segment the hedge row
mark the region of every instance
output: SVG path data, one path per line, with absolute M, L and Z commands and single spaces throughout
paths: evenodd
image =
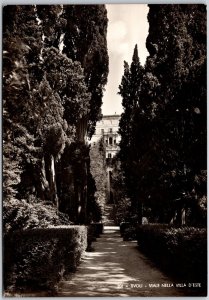
M 147 254 L 153 258 L 158 264 L 166 270 L 168 270 L 175 275 L 177 275 L 178 279 L 183 279 L 187 281 L 206 283 L 207 277 L 207 233 L 205 228 L 184 227 L 180 228 L 175 228 L 168 225 L 162 225 L 150 224 L 148 225 L 143 225 L 138 227 L 137 232 L 137 239 L 139 247 Z
M 88 230 L 87 240 L 88 242 L 87 251 L 91 251 L 92 249 L 91 244 L 96 241 L 96 237 L 97 239 L 103 232 L 103 224 L 101 223 L 93 223 L 87 226 Z
M 125 231 L 125 230 L 131 227 L 131 223 L 129 222 L 121 222 L 120 225 L 120 233 L 123 238 Z
M 91 223 L 93 224 L 88 225 L 92 227 L 94 231 L 94 235 L 97 237 L 99 237 L 103 232 L 103 224 L 101 223 Z
M 4 238 L 4 288 L 11 291 L 25 288 L 34 290 L 39 289 L 54 289 L 59 281 L 64 275 L 76 270 L 76 268 L 83 254 L 87 247 L 87 227 L 83 226 L 61 226 L 42 229 L 33 229 L 16 232 Z
M 131 241 L 136 240 L 136 226 L 133 224 L 129 222 L 122 222 L 120 225 L 120 233 L 122 238 L 123 236 L 123 240 L 126 241 Z

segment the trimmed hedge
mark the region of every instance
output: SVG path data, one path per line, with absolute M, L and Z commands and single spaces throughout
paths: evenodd
M 136 240 L 136 225 L 132 223 L 128 222 L 122 222 L 120 225 L 120 233 L 122 238 L 123 236 L 123 240 L 126 241 L 131 241 Z
M 101 223 L 92 223 L 87 226 L 87 251 L 92 251 L 93 249 L 91 245 L 93 241 L 94 243 L 98 237 L 103 233 L 104 225 Z
M 99 237 L 102 233 L 103 235 L 103 230 L 104 226 L 103 223 L 91 223 L 90 225 L 93 229 L 95 237 Z
M 52 290 L 56 288 L 56 285 L 63 276 L 76 270 L 76 268 L 80 261 L 82 255 L 85 251 L 87 247 L 87 228 L 84 226 L 60 226 L 43 229 L 34 229 L 14 232 L 14 233 L 6 237 L 4 241 L 4 288 L 8 290 L 13 291 L 20 289 L 26 289 L 36 290 L 45 289 Z
M 126 241 L 132 241 L 136 240 L 136 228 L 132 226 L 131 226 L 127 228 L 126 228 L 123 234 L 123 240 Z
M 131 227 L 131 223 L 129 222 L 121 222 L 120 225 L 120 233 L 123 238 L 123 234 L 124 235 L 126 229 L 130 228 Z
M 93 226 L 89 225 L 87 227 L 87 251 L 92 251 L 92 242 L 95 242 L 96 241 L 96 237 L 95 228 Z
M 94 223 L 96 227 L 96 233 L 99 235 L 103 234 L 104 230 L 104 226 L 103 223 Z
M 151 224 L 147 225 L 142 225 L 137 228 L 137 239 L 139 247 L 164 269 L 167 270 L 174 275 L 177 275 L 179 279 L 183 279 L 187 281 L 194 280 L 191 282 L 200 282 L 205 283 L 207 279 L 207 232 L 205 228 L 183 227 L 179 228 L 175 228 L 169 225 L 161 224 Z

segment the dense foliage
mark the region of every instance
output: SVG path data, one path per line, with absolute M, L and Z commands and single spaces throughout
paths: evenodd
M 120 225 L 122 221 L 123 222 L 130 221 L 131 217 L 133 220 L 134 216 L 133 211 L 131 208 L 131 201 L 127 194 L 127 190 L 125 182 L 125 178 L 124 174 L 122 170 L 121 163 L 118 154 L 112 159 L 112 169 L 111 184 L 114 191 L 115 212 L 114 217 L 116 225 Z
M 90 171 L 89 166 L 89 147 L 85 145 L 87 134 L 94 131 L 95 124 L 99 117 L 103 91 L 107 79 L 108 67 L 108 59 L 106 43 L 106 36 L 107 22 L 106 9 L 104 5 L 91 6 L 33 5 L 9 5 L 4 7 L 3 14 L 3 168 L 4 224 L 6 229 L 19 227 L 22 221 L 22 228 L 43 225 L 41 220 L 36 215 L 36 210 L 40 211 L 40 207 L 43 203 L 42 213 L 37 211 L 44 216 L 42 220 L 59 219 L 58 210 L 67 213 L 69 218 L 76 223 L 86 223 L 87 206 L 88 198 L 94 203 L 93 195 L 95 191 L 92 183 L 87 183 L 87 175 Z M 79 33 L 83 31 L 82 36 L 74 36 L 75 47 L 83 54 L 78 57 L 74 57 L 70 54 L 76 49 L 69 42 L 70 25 Z M 26 209 L 29 213 L 31 207 L 31 218 L 37 221 L 26 220 L 21 214 Z M 71 192 L 66 200 L 66 188 L 67 184 Z M 82 11 L 82 19 L 77 18 L 80 10 Z M 61 223 L 66 221 L 66 217 L 60 219 Z M 87 24 L 82 29 L 84 19 Z M 46 220 L 46 226 L 51 222 Z M 92 20 L 87 19 L 90 14 Z M 75 14 L 75 19 L 70 17 Z M 72 156 L 68 157 L 69 151 Z M 69 210 L 69 206 L 74 208 Z
M 202 284 L 201 289 L 205 294 L 207 277 L 207 233 L 205 228 L 184 227 L 180 228 L 176 228 L 163 224 L 140 225 L 137 231 L 137 238 L 140 249 L 150 256 L 158 264 L 168 272 L 175 277 L 174 275 L 178 276 L 178 281 L 185 282 L 201 282 Z
M 101 106 L 104 87 L 107 82 L 108 68 L 108 59 L 106 35 L 107 33 L 107 12 L 104 5 L 74 5 L 70 6 L 64 5 L 63 10 L 63 14 L 67 20 L 66 29 L 63 39 L 64 39 L 64 47 L 63 52 L 74 61 L 79 61 L 84 70 L 85 82 L 91 95 L 90 104 L 90 110 L 88 116 L 88 135 L 91 136 L 94 132 L 96 123 L 101 117 Z
M 106 164 L 106 160 L 105 147 L 103 139 L 101 138 L 100 140 L 91 144 L 90 153 L 90 157 L 91 161 L 90 166 L 91 173 L 95 181 L 96 192 L 95 193 L 96 200 L 99 206 L 102 213 L 103 215 L 106 201 L 107 185 L 107 177 Z
M 5 240 L 4 267 L 4 287 L 11 292 L 26 288 L 27 289 L 37 290 L 46 289 L 54 289 L 61 278 L 77 268 L 78 265 L 83 254 L 87 247 L 87 228 L 84 226 L 56 226 L 51 228 L 41 229 L 34 229 L 22 231 L 17 231 Z
M 130 68 L 126 62 L 119 92 L 123 99 L 124 112 L 120 122 L 121 144 L 120 158 L 127 188 L 127 192 L 132 202 L 133 212 L 137 211 L 139 224 L 144 214 L 152 222 L 172 222 L 180 225 L 186 223 L 193 226 L 206 225 L 206 98 L 206 7 L 202 5 L 149 5 L 150 10 L 148 16 L 149 26 L 149 34 L 147 38 L 147 48 L 150 54 L 144 68 L 140 67 L 136 47 Z

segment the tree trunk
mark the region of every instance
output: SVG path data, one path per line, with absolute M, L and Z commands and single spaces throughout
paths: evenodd
M 183 206 L 179 206 L 176 210 L 174 214 L 174 217 L 171 219 L 170 224 L 175 224 L 173 225 L 181 226 L 186 225 L 186 208 Z
M 84 116 L 82 119 L 80 119 L 78 123 L 76 128 L 76 132 L 77 140 L 86 144 L 87 138 L 87 120 Z
M 81 161 L 80 170 L 81 174 L 77 174 L 77 176 L 80 176 L 80 180 L 81 178 L 79 185 L 77 182 L 75 183 L 77 186 L 75 190 L 76 190 L 76 195 L 78 206 L 78 223 L 81 224 L 85 224 L 86 220 L 87 199 L 87 178 L 88 174 L 87 169 L 87 164 L 84 157 L 80 157 Z M 86 145 L 87 141 L 87 119 L 88 118 L 84 117 L 80 119 L 77 125 L 76 132 L 77 141 L 85 145 Z
M 57 209 L 58 207 L 58 201 L 56 183 L 55 165 L 54 158 L 54 156 L 52 155 L 45 155 L 45 168 L 46 180 L 47 178 L 49 188 L 48 189 L 48 198 L 52 203 L 56 205 Z
M 58 210 L 58 200 L 57 193 L 56 180 L 55 167 L 55 163 L 54 156 L 52 155 L 50 155 L 50 169 L 49 173 L 50 177 L 49 181 L 50 191 L 50 199 L 56 206 Z
M 44 156 L 41 161 L 40 172 L 37 174 L 39 178 L 37 178 L 38 184 L 37 193 L 38 191 L 38 197 L 43 200 L 48 200 L 49 198 L 49 184 L 47 180 L 45 168 L 45 163 Z
M 81 182 L 77 188 L 77 197 L 76 195 L 78 206 L 78 223 L 80 224 L 84 224 L 86 223 L 86 219 L 87 201 L 87 165 L 85 161 L 82 166 L 83 169 L 82 172 L 83 177 Z

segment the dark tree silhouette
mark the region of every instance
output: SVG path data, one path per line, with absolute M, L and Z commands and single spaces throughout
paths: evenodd
M 108 59 L 106 35 L 107 33 L 107 12 L 104 5 L 74 5 L 70 6 L 64 5 L 64 11 L 63 13 L 67 22 L 66 30 L 64 36 L 64 47 L 63 52 L 74 61 L 79 61 L 84 69 L 85 81 L 89 91 L 91 93 L 90 108 L 88 116 L 88 135 L 91 136 L 94 132 L 96 123 L 101 117 L 101 106 L 104 87 L 107 82 L 108 68 Z
M 204 5 L 150 5 L 148 19 L 150 26 L 147 41 L 147 48 L 150 52 L 143 74 L 133 76 L 135 81 L 139 80 L 139 84 L 132 88 L 131 81 L 131 72 L 126 65 L 120 89 L 125 110 L 120 122 L 122 139 L 120 153 L 122 165 L 130 192 L 136 197 L 135 203 L 143 202 L 145 208 L 152 208 L 151 219 L 155 221 L 168 222 L 174 216 L 172 221 L 178 224 L 203 224 L 205 219 L 206 203 L 206 14 Z M 137 93 L 139 100 L 134 108 L 133 102 Z
M 66 183 L 61 174 L 65 166 L 59 162 L 65 147 L 75 143 L 74 157 L 85 163 L 80 167 L 80 172 L 85 174 L 82 184 L 75 185 L 79 178 L 79 171 L 74 169 L 74 192 L 78 194 L 71 197 L 76 202 L 81 195 L 83 199 L 82 215 L 86 216 L 87 198 L 87 190 L 83 196 L 82 192 L 87 186 L 88 160 L 89 160 L 88 148 L 85 144 L 87 128 L 99 118 L 99 111 L 101 104 L 102 91 L 106 82 L 108 69 L 108 60 L 106 42 L 107 19 L 105 6 L 89 7 L 92 20 L 98 21 L 98 26 L 93 26 L 86 28 L 86 37 L 85 42 L 88 47 L 87 53 L 91 53 L 91 49 L 95 50 L 93 57 L 86 55 L 84 60 L 75 61 L 68 55 L 62 53 L 62 46 L 68 53 L 70 44 L 62 45 L 67 29 L 67 12 L 76 10 L 74 6 L 46 5 L 34 5 L 22 6 L 5 6 L 3 13 L 3 92 L 4 126 L 3 130 L 4 140 L 4 196 L 8 200 L 7 210 L 15 206 L 19 209 L 21 205 L 29 203 L 35 207 L 37 201 L 51 203 L 55 214 L 60 205 L 63 194 L 61 187 Z M 75 20 L 75 26 L 82 27 L 82 19 Z M 91 67 L 97 65 L 98 70 L 90 74 Z M 80 142 L 86 150 L 81 152 L 79 157 Z M 77 36 L 76 44 L 79 50 L 80 38 Z M 98 97 L 99 101 L 92 104 L 92 99 Z M 91 37 L 90 28 L 94 33 L 94 38 Z M 39 226 L 39 219 L 34 226 Z M 75 204 L 78 210 L 79 203 Z M 102 48 L 99 47 L 102 40 Z M 14 205 L 13 200 L 18 201 Z

